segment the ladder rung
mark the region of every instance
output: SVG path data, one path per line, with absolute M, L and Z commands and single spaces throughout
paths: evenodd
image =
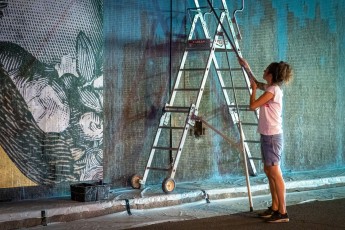
M 256 126 L 259 124 L 255 123 L 244 122 L 240 124 L 243 124 L 241 125 L 252 126 Z
M 211 47 L 190 47 L 186 48 L 186 51 L 210 51 L 211 49 Z M 233 49 L 219 48 L 215 48 L 214 51 L 217 52 L 234 52 L 234 50 Z
M 250 111 L 249 106 L 250 105 L 237 105 L 239 106 L 233 105 L 229 105 L 229 108 L 232 108 L 236 109 L 238 107 L 240 111 Z
M 171 169 L 169 168 L 163 168 L 151 167 L 147 167 L 147 169 L 154 170 L 164 171 L 168 171 Z
M 231 89 L 244 90 L 248 90 L 248 88 L 246 87 L 223 87 L 223 89 Z
M 217 49 L 216 47 L 215 52 L 227 52 L 225 51 L 230 52 L 234 52 L 234 50 L 232 49 L 218 48 Z
M 164 126 L 159 126 L 159 128 L 168 129 L 181 129 L 182 130 L 186 128 L 184 127 L 178 127 Z
M 200 91 L 200 88 L 176 88 L 178 89 L 173 89 L 176 91 Z
M 172 106 L 165 106 L 164 111 L 167 112 L 185 113 L 188 113 L 190 111 L 190 107 L 186 107 Z
M 219 71 L 240 71 L 243 69 L 241 68 L 219 68 L 215 70 Z
M 236 108 L 236 107 L 243 108 L 247 108 L 250 106 L 248 105 L 237 105 L 237 106 L 233 104 L 231 105 L 229 105 L 229 107 Z
M 251 143 L 260 143 L 260 141 L 254 140 L 244 140 L 244 142 Z
M 184 69 L 180 69 L 180 71 L 204 71 L 207 69 L 205 68 L 182 68 Z
M 174 151 L 179 149 L 177 148 L 165 147 L 161 147 L 155 146 L 157 147 L 153 147 L 153 149 L 166 150 L 174 150 Z
M 258 157 L 250 157 L 247 159 L 254 160 L 262 160 L 262 158 Z

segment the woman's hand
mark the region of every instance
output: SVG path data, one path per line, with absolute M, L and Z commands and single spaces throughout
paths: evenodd
M 240 65 L 244 68 L 248 70 L 250 70 L 250 67 L 247 61 L 243 58 L 240 58 L 239 56 L 238 60 Z
M 250 78 L 250 82 L 252 90 L 255 91 L 256 91 L 257 87 L 258 87 L 257 84 L 253 78 Z

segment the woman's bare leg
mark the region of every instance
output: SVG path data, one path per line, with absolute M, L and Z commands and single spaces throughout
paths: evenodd
M 285 201 L 286 191 L 285 184 L 279 164 L 274 166 L 264 166 L 267 167 L 267 171 L 266 175 L 268 175 L 270 186 L 272 198 L 272 209 L 275 204 L 274 202 L 278 201 L 278 210 L 281 214 L 285 214 L 286 212 L 286 199 Z

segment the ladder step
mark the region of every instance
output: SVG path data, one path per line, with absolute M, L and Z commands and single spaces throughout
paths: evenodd
M 159 128 L 166 129 L 178 129 L 183 130 L 186 128 L 184 127 L 178 127 L 164 126 L 159 126 Z
M 254 140 L 244 140 L 244 142 L 249 143 L 260 143 L 260 141 Z
M 242 68 L 217 68 L 219 69 L 215 69 L 218 71 L 242 71 Z
M 188 47 L 184 50 L 191 52 L 189 51 L 211 51 L 211 46 L 209 47 Z M 217 52 L 233 52 L 235 51 L 231 48 L 215 48 L 214 51 Z
M 233 105 L 229 105 L 229 109 L 230 108 L 236 109 L 238 107 L 240 111 L 252 111 L 249 109 L 249 105 L 237 105 L 239 106 Z
M 234 52 L 234 50 L 232 49 L 219 48 L 215 48 L 215 52 Z
M 243 124 L 241 125 L 252 126 L 256 126 L 259 124 L 255 123 L 244 122 L 240 124 Z
M 161 147 L 157 146 L 156 147 L 152 147 L 153 149 L 164 150 L 171 150 L 175 151 L 179 149 L 177 148 L 165 147 Z
M 262 158 L 260 157 L 250 157 L 247 159 L 254 160 L 262 160 Z
M 175 88 L 177 89 L 173 89 L 176 91 L 200 91 L 200 88 Z
M 207 69 L 205 68 L 184 68 L 180 69 L 180 71 L 204 71 Z
M 172 106 L 166 106 L 165 105 L 164 112 L 168 112 L 183 113 L 189 113 L 190 107 L 186 107 Z
M 150 167 L 145 168 L 147 169 L 154 170 L 164 171 L 168 171 L 171 169 L 169 168 L 164 168 Z
M 248 90 L 248 88 L 246 87 L 223 87 L 223 89 L 231 89 L 244 90 Z
M 250 106 L 248 105 L 237 105 L 237 107 L 242 108 L 246 108 Z M 236 108 L 236 105 L 232 104 L 233 105 L 229 105 L 229 107 Z

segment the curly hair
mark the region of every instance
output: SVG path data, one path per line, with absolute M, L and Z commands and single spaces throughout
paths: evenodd
M 293 72 L 292 68 L 288 63 L 281 61 L 279 62 L 274 62 L 270 64 L 267 68 L 268 72 L 272 74 L 272 83 L 279 84 L 277 85 L 282 85 L 283 83 L 287 83 L 286 84 L 292 81 L 293 77 Z

